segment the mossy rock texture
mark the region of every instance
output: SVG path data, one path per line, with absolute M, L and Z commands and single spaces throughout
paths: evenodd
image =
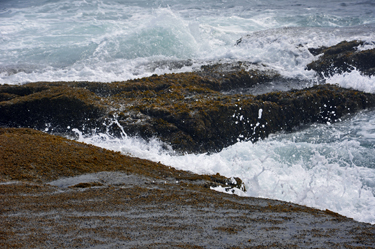
M 51 135 L 43 132 L 27 128 L 0 128 L 0 182 L 5 181 L 26 181 L 38 183 L 43 183 L 61 178 L 107 171 L 120 172 L 169 182 L 182 181 L 187 183 L 200 185 L 207 188 L 212 187 L 221 186 L 229 188 L 235 188 L 244 189 L 242 181 L 238 178 L 233 179 L 224 177 L 219 174 L 213 175 L 200 175 L 172 168 L 162 164 L 121 154 L 94 146 L 74 141 L 58 136 Z M 72 187 L 77 187 L 82 188 L 94 186 L 101 186 L 101 183 L 84 183 Z
M 274 92 L 260 95 L 240 94 L 236 90 L 250 87 L 255 84 L 269 82 L 281 76 L 271 71 L 247 70 L 243 69 L 244 63 L 239 62 L 231 65 L 224 64 L 205 66 L 198 72 L 181 73 L 177 74 L 154 75 L 150 77 L 122 82 L 103 83 L 93 82 L 41 82 L 22 85 L 0 85 L 0 127 L 27 127 L 55 133 L 72 133 L 72 129 L 76 128 L 87 134 L 94 132 L 104 132 L 120 137 L 124 131 L 129 136 L 138 136 L 147 140 L 155 137 L 169 145 L 175 150 L 182 153 L 213 152 L 218 151 L 239 141 L 256 141 L 278 131 L 290 131 L 299 125 L 314 122 L 332 123 L 349 113 L 375 106 L 375 95 L 348 89 L 344 89 L 334 85 L 321 85 L 301 90 L 293 90 L 286 92 Z
M 85 123 L 89 124 L 106 113 L 100 103 L 100 98 L 88 90 L 82 88 L 78 88 L 62 85 L 56 86 L 45 84 L 32 84 L 23 86 L 1 86 L 3 99 L 0 103 L 0 111 L 1 113 L 0 124 L 11 127 L 31 127 L 37 129 L 43 129 L 47 127 L 51 124 L 58 130 L 66 130 L 67 126 L 80 127 Z
M 319 59 L 307 65 L 307 69 L 316 71 L 322 76 L 329 77 L 335 74 L 341 74 L 345 72 L 350 72 L 356 69 L 362 73 L 362 74 L 370 76 L 375 75 L 375 49 L 362 50 L 358 48 L 365 45 L 369 45 L 362 41 L 354 41 L 344 41 L 334 46 L 330 47 L 310 48 L 309 51 L 314 55 L 320 55 Z

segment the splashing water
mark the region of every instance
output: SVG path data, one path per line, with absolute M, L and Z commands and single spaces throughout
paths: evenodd
M 301 204 L 322 209 L 329 209 L 360 221 L 375 223 L 375 211 L 372 207 L 375 203 L 375 154 L 373 153 L 375 145 L 375 111 L 368 111 L 356 115 L 355 117 L 332 125 L 313 125 L 293 133 L 279 133 L 257 143 L 241 142 L 229 147 L 218 153 L 212 154 L 195 154 L 177 155 L 170 149 L 166 149 L 160 141 L 154 140 L 147 142 L 140 139 L 128 137 L 114 138 L 102 133 L 88 137 L 80 137 L 80 141 L 92 144 L 126 154 L 159 162 L 179 169 L 186 170 L 201 174 L 220 174 L 229 177 L 240 177 L 245 184 L 247 191 L 241 195 L 277 199 Z
M 49 1 L 41 0 L 15 1 L 5 0 L 0 2 L 0 84 L 20 84 L 39 81 L 93 81 L 106 82 L 121 81 L 164 73 L 193 71 L 208 63 L 246 61 L 276 71 L 285 78 L 300 81 L 319 82 L 314 72 L 305 70 L 306 65 L 317 58 L 308 52 L 308 48 L 334 45 L 344 40 L 363 40 L 370 43 L 375 41 L 375 7 L 373 1 L 314 1 L 288 0 L 284 1 L 266 0 L 203 1 L 191 0 L 184 1 L 168 0 L 139 1 L 59 0 Z M 279 133 L 257 143 L 245 142 L 238 143 L 214 154 L 177 155 L 166 145 L 156 140 L 147 141 L 122 134 L 122 138 L 114 138 L 106 134 L 96 134 L 89 137 L 80 136 L 78 140 L 127 154 L 156 161 L 181 169 L 203 174 L 214 174 L 219 173 L 228 177 L 240 177 L 248 188 L 244 195 L 279 199 L 319 208 L 332 210 L 360 221 L 375 223 L 375 167 L 374 163 L 375 115 L 374 111 L 366 111 L 333 125 L 312 125 L 292 133 Z M 325 79 L 326 82 L 374 93 L 375 78 L 364 76 L 355 71 Z M 289 90 L 292 86 L 279 86 L 283 90 Z M 361 47 L 362 51 L 374 47 Z
M 136 1 L 58 0 L 54 1 L 33 0 L 29 1 L 3 1 L 0 6 L 0 84 L 19 84 L 38 81 L 94 81 L 107 82 L 120 81 L 157 74 L 195 70 L 204 64 L 217 61 L 246 61 L 260 63 L 278 71 L 284 77 L 314 80 L 314 72 L 305 70 L 305 65 L 315 58 L 307 51 L 307 47 L 331 46 L 344 40 L 361 39 L 370 42 L 375 41 L 375 18 L 372 4 L 349 1 L 322 3 L 318 1 L 296 1 L 252 1 L 248 0 L 224 1 L 159 1 Z M 244 42 L 235 47 L 235 43 L 242 37 Z M 188 63 L 173 63 L 187 60 L 191 61 Z

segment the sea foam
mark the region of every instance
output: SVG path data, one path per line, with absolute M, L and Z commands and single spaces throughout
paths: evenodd
M 88 81 L 105 82 L 122 81 L 159 74 L 194 71 L 207 64 L 243 61 L 251 62 L 262 68 L 276 71 L 287 80 L 280 82 L 271 82 L 270 89 L 285 91 L 294 87 L 303 87 L 322 82 L 313 71 L 306 70 L 306 65 L 319 57 L 309 53 L 308 49 L 334 45 L 344 40 L 363 40 L 372 43 L 375 39 L 375 23 L 373 2 L 339 1 L 278 1 L 270 0 L 250 2 L 246 0 L 222 1 L 177 1 L 173 0 L 139 1 L 58 0 L 52 1 L 30 0 L 26 1 L 6 1 L 0 5 L 0 84 L 21 84 L 40 81 Z M 323 209 L 329 209 L 360 221 L 375 223 L 374 198 L 375 186 L 374 159 L 375 113 L 368 111 L 350 117 L 340 123 L 311 126 L 289 134 L 279 133 L 257 143 L 241 142 L 224 149 L 220 153 L 178 155 L 166 145 L 156 140 L 147 141 L 134 137 L 114 138 L 107 134 L 98 134 L 88 137 L 80 136 L 78 140 L 105 148 L 163 163 L 181 169 L 203 174 L 214 174 L 219 173 L 228 177 L 240 177 L 248 188 L 244 195 L 285 200 Z M 374 78 L 353 71 L 325 79 L 326 82 L 374 93 Z M 260 85 L 257 90 L 260 94 L 264 90 Z M 374 48 L 369 45 L 359 49 Z
M 243 196 L 259 197 L 277 199 L 323 209 L 329 209 L 359 221 L 375 223 L 375 211 L 372 207 L 375 203 L 375 157 L 373 153 L 375 145 L 375 112 L 363 112 L 350 119 L 331 125 L 313 125 L 293 133 L 277 133 L 262 141 L 256 143 L 246 142 L 240 142 L 213 154 L 194 154 L 176 155 L 171 149 L 167 149 L 160 141 L 154 140 L 148 142 L 132 137 L 114 138 L 102 133 L 88 137 L 80 136 L 79 141 L 85 142 L 109 149 L 119 151 L 125 154 L 156 161 L 179 169 L 191 171 L 200 174 L 214 174 L 219 173 L 227 177 L 240 177 L 246 186 L 247 192 L 237 191 Z

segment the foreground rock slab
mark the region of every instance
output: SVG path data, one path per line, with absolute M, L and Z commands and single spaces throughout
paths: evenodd
M 228 184 L 227 179 L 221 176 L 201 176 L 177 170 L 149 161 L 132 158 L 91 146 L 28 129 L 0 129 L 0 247 L 5 248 L 70 248 L 74 247 L 113 248 L 123 247 L 128 248 L 273 248 L 334 248 L 338 247 L 359 248 L 372 247 L 375 243 L 375 226 L 357 222 L 327 210 L 323 211 L 289 203 L 267 199 L 249 198 L 215 192 L 207 187 Z
M 85 174 L 106 171 L 120 171 L 127 174 L 134 174 L 164 181 L 179 181 L 182 179 L 192 182 L 197 182 L 206 187 L 222 185 L 229 187 L 242 187 L 241 180 L 237 178 L 237 184 L 232 184 L 233 180 L 217 175 L 211 176 L 194 174 L 189 172 L 174 169 L 174 168 L 150 161 L 120 154 L 120 153 L 107 150 L 94 146 L 77 142 L 31 129 L 0 128 L 0 181 L 12 181 L 25 180 L 36 183 L 43 183 L 55 180 L 62 177 L 68 177 Z

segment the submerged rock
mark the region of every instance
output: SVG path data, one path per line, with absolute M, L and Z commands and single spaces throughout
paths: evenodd
M 256 96 L 250 94 L 222 93 L 230 89 L 234 90 L 260 82 L 266 82 L 280 76 L 271 72 L 245 71 L 239 63 L 238 67 L 223 65 L 206 67 L 199 72 L 162 75 L 122 82 L 104 83 L 82 82 L 42 82 L 16 86 L 4 85 L 0 86 L 0 125 L 8 127 L 28 127 L 55 133 L 72 133 L 72 129 L 76 128 L 87 134 L 94 132 L 106 132 L 114 136 L 122 136 L 124 131 L 127 135 L 142 137 L 147 140 L 155 137 L 168 144 L 175 150 L 181 152 L 211 152 L 218 151 L 239 141 L 255 141 L 265 138 L 271 133 L 283 130 L 290 131 L 301 124 L 316 122 L 334 122 L 346 114 L 375 106 L 375 95 L 328 85 L 323 85 L 301 90 L 268 93 Z
M 310 48 L 309 50 L 313 55 L 317 55 L 322 54 L 319 59 L 307 65 L 307 70 L 314 70 L 322 76 L 329 77 L 335 74 L 341 74 L 345 72 L 350 72 L 355 69 L 356 69 L 365 75 L 375 75 L 375 49 L 362 50 L 358 48 L 367 44 L 362 41 L 344 41 L 332 47 Z

